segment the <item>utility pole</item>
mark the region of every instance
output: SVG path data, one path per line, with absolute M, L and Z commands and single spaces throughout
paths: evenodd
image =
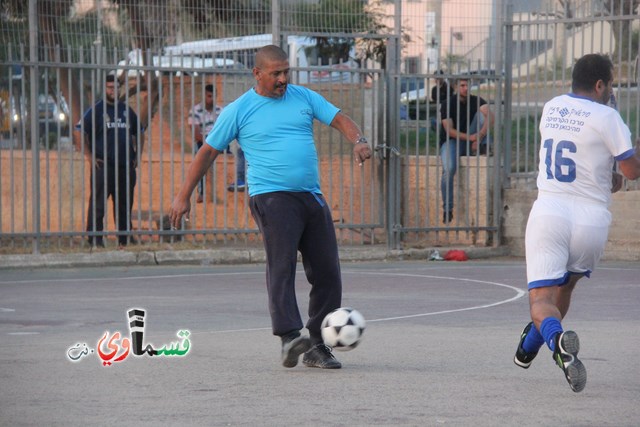
M 422 73 L 434 73 L 440 66 L 440 60 L 442 57 L 441 29 L 442 31 L 442 0 L 428 0 L 427 4 L 426 33 L 426 39 L 424 67 Z
M 281 36 L 280 32 L 281 22 L 280 0 L 272 0 L 271 5 L 272 3 L 272 43 L 277 46 L 283 47 L 281 44 Z

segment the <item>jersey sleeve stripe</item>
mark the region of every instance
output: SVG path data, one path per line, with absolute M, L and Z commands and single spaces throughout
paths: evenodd
M 635 150 L 636 149 L 632 148 L 619 155 L 614 157 L 616 161 L 626 160 L 627 159 L 631 157 L 635 154 Z

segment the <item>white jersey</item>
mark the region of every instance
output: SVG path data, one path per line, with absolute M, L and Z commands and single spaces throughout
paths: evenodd
M 555 97 L 545 104 L 539 126 L 541 137 L 539 172 L 536 185 L 540 191 L 559 195 L 576 196 L 603 203 L 608 206 L 611 200 L 612 172 L 614 160 L 622 160 L 634 155 L 630 130 L 624 123 L 618 112 L 610 107 L 573 94 L 566 94 Z
M 194 106 L 191 110 L 188 117 L 188 122 L 189 126 L 200 126 L 200 130 L 204 138 L 209 134 L 222 110 L 222 107 L 216 105 L 212 111 L 207 110 L 203 102 Z

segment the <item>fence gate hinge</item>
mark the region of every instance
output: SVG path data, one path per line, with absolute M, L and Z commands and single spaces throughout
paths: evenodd
M 379 155 L 383 158 L 387 158 L 389 152 L 394 155 L 398 156 L 401 154 L 398 148 L 386 145 L 387 144 L 381 144 L 383 145 L 378 145 L 375 147 L 375 151 L 379 152 Z

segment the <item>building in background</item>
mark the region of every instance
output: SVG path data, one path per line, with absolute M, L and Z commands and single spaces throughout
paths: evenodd
M 370 4 L 377 4 L 385 17 L 384 24 L 393 29 L 396 5 L 400 4 L 402 32 L 408 40 L 403 42 L 401 71 L 405 73 L 416 74 L 430 74 L 441 68 L 452 68 L 452 72 L 464 70 L 485 70 L 494 69 L 499 47 L 501 27 L 507 13 L 507 6 L 511 7 L 514 22 L 545 18 L 554 19 L 580 19 L 588 17 L 609 15 L 601 2 L 592 0 L 577 0 L 567 3 L 559 0 L 479 0 L 471 2 L 467 0 L 388 0 L 384 1 L 370 0 Z M 584 49 L 583 44 L 598 41 L 597 51 L 612 54 L 615 50 L 612 29 L 607 21 L 598 21 L 583 25 L 573 25 L 569 23 L 555 25 L 555 31 L 549 31 L 549 25 L 525 26 L 527 33 L 514 34 L 514 50 L 517 54 L 516 63 L 525 68 L 531 66 L 531 62 L 540 62 L 540 56 L 545 55 L 564 60 L 564 67 L 568 68 Z M 568 55 L 563 54 L 570 46 L 577 53 Z M 636 30 L 639 24 L 637 19 L 633 25 Z

